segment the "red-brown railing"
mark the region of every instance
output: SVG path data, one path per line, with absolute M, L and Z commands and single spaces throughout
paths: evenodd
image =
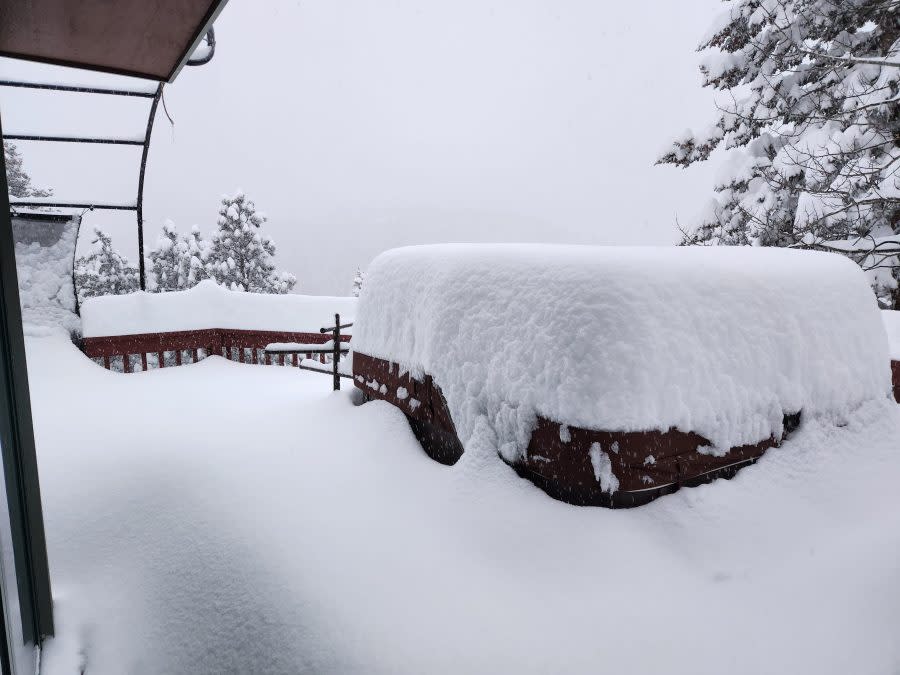
M 167 355 L 173 354 L 175 365 L 181 365 L 185 362 L 196 362 L 209 355 L 218 355 L 238 362 L 299 366 L 299 354 L 273 356 L 265 354 L 267 344 L 291 342 L 307 344 L 323 344 L 331 339 L 331 335 L 319 333 L 266 331 L 229 329 L 204 329 L 198 330 L 116 336 L 86 337 L 83 341 L 84 352 L 90 358 L 101 359 L 104 368 L 113 369 L 113 359 L 122 358 L 122 370 L 127 373 L 136 370 L 149 370 L 148 354 L 159 368 L 165 367 Z M 349 342 L 351 335 L 341 335 L 341 341 Z M 326 363 L 326 354 L 321 354 L 321 362 Z

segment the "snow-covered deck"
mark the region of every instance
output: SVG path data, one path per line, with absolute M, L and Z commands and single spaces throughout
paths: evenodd
M 28 340 L 32 395 L 58 630 L 45 652 L 42 672 L 96 675 L 131 673 L 495 673 L 499 672 L 890 673 L 900 662 L 897 628 L 900 624 L 900 451 L 900 407 L 885 400 L 863 405 L 840 427 L 808 420 L 790 440 L 733 479 L 677 493 L 640 509 L 624 511 L 574 507 L 552 500 L 493 456 L 470 448 L 453 468 L 434 463 L 422 453 L 399 410 L 378 401 L 355 408 L 349 392 L 331 393 L 324 377 L 291 369 L 257 367 L 211 358 L 195 365 L 124 376 L 96 367 L 60 336 Z

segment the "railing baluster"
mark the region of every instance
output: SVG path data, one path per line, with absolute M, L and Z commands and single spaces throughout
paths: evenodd
M 216 329 L 84 338 L 83 349 L 87 356 L 108 370 L 127 373 L 145 372 L 151 369 L 151 356 L 155 356 L 157 368 L 198 362 L 208 356 L 221 355 L 229 360 L 243 363 L 303 367 L 304 358 L 332 367 L 327 370 L 332 372 L 342 357 L 340 353 L 341 333 L 330 327 L 318 333 Z M 321 346 L 329 337 L 320 333 L 331 333 L 335 342 L 324 352 L 318 349 L 313 352 L 267 352 L 264 346 L 279 340 Z M 122 367 L 115 363 L 121 355 Z M 166 358 L 173 359 L 167 364 Z

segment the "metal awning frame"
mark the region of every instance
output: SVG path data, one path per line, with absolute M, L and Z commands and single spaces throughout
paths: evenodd
M 135 204 L 119 204 L 84 202 L 60 202 L 29 200 L 10 201 L 10 207 L 45 207 L 96 210 L 131 211 L 136 212 L 138 247 L 138 261 L 140 290 L 146 290 L 146 273 L 144 256 L 143 203 L 145 176 L 151 138 L 158 105 L 163 95 L 164 82 L 159 82 L 154 92 L 148 91 L 95 87 L 86 87 L 23 81 L 0 80 L 0 88 L 17 88 L 97 95 L 146 98 L 152 100 L 143 139 L 14 134 L 3 135 L 4 140 L 133 146 L 142 148 Z M 207 18 L 198 34 L 170 77 L 170 82 L 184 65 L 197 66 L 207 64 L 215 54 L 215 34 L 211 24 L 225 3 L 219 3 Z M 205 55 L 197 59 L 188 58 L 205 37 L 209 50 Z
M 149 98 L 151 103 L 143 140 L 114 138 L 57 136 L 41 135 L 5 134 L 2 139 L 8 140 L 137 146 L 142 148 L 137 190 L 137 198 L 134 204 L 113 204 L 86 202 L 60 202 L 29 200 L 10 201 L 10 207 L 39 207 L 135 211 L 137 224 L 139 277 L 141 290 L 146 290 L 146 274 L 144 256 L 143 215 L 143 200 L 146 166 L 151 138 L 158 105 L 162 97 L 164 83 L 160 82 L 157 86 L 155 92 L 140 92 L 107 88 L 81 87 L 18 81 L 0 80 L 0 87 L 24 88 L 96 95 L 119 96 Z

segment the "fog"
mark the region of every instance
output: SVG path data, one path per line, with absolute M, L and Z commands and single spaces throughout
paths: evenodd
M 413 2 L 230 0 L 216 24 L 217 52 L 210 65 L 186 69 L 165 91 L 165 107 L 158 110 L 148 164 L 145 197 L 145 242 L 152 246 L 166 217 L 186 232 L 194 223 L 211 232 L 220 196 L 242 188 L 270 218 L 265 227 L 278 244 L 278 265 L 298 275 L 300 293 L 346 294 L 357 266 L 365 267 L 381 250 L 399 245 L 448 241 L 517 241 L 607 244 L 671 244 L 678 240 L 676 219 L 688 224 L 710 197 L 715 165 L 683 170 L 652 165 L 672 136 L 713 119 L 712 93 L 701 88 L 695 48 L 720 3 L 716 0 L 599 3 L 591 0 Z M 141 149 L 19 143 L 35 185 L 54 187 L 57 197 L 82 201 L 134 201 Z M 0 88 L 4 131 L 142 136 L 150 102 Z M 83 225 L 102 224 L 133 262 L 137 254 L 133 213 L 86 213 Z M 0 77 L 72 81 L 72 73 L 62 68 L 0 60 Z M 119 84 L 123 78 L 75 73 L 75 80 Z M 90 227 L 83 228 L 81 247 L 89 244 Z

